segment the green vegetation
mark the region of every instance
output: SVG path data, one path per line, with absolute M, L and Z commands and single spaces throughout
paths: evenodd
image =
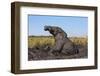
M 28 46 L 29 48 L 36 47 L 47 46 L 45 45 L 53 46 L 55 43 L 55 41 L 53 37 L 51 36 L 29 36 L 28 39 Z M 71 37 L 70 39 L 74 44 L 78 45 L 82 45 L 83 46 L 87 45 L 87 38 L 79 37 Z

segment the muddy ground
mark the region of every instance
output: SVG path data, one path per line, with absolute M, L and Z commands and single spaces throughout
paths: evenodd
M 44 48 L 46 47 L 38 47 L 32 48 L 28 48 L 28 59 L 29 61 L 36 60 L 47 60 L 60 59 L 70 59 L 83 58 L 87 58 L 88 56 L 87 57 L 88 53 L 87 46 L 78 46 L 79 52 L 80 53 L 72 55 L 68 55 L 62 54 L 60 53 L 56 55 L 52 55 L 49 53 L 50 49 L 46 50 Z

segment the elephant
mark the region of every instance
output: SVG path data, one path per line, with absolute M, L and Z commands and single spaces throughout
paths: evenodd
M 44 30 L 47 31 L 49 31 L 51 35 L 52 34 L 54 37 L 55 41 L 55 45 L 51 48 L 49 53 L 52 55 L 56 55 L 61 54 L 69 55 L 78 54 L 79 52 L 78 48 L 77 48 L 73 42 L 67 37 L 67 33 L 61 28 L 57 26 L 46 26 L 48 25 L 44 26 Z

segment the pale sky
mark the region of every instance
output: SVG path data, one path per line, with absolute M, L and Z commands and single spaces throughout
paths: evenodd
M 68 36 L 72 37 L 70 36 L 74 37 L 87 36 L 88 30 L 88 17 L 84 17 L 74 16 L 52 16 L 38 15 L 29 15 L 28 18 L 28 35 L 31 36 L 29 35 L 40 36 L 47 36 L 51 34 L 47 31 L 44 31 L 44 26 L 46 25 L 53 26 L 57 26 L 63 29 L 68 35 Z

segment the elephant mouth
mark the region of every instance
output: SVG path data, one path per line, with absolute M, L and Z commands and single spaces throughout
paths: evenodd
M 49 26 L 44 26 L 44 30 L 46 31 L 50 31 L 51 29 L 51 27 Z
M 46 31 L 50 30 L 48 28 L 44 28 L 45 32 Z

